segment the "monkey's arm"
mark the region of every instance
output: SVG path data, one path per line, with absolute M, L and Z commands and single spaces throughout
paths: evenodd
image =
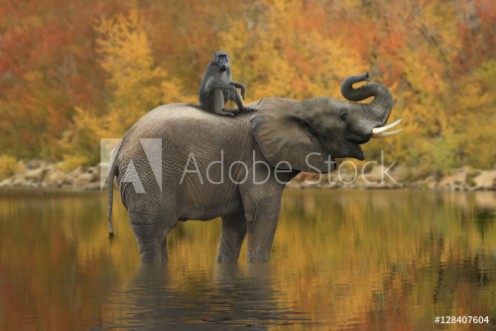
M 216 82 L 215 80 L 211 80 L 207 82 L 205 88 L 207 92 L 210 92 L 217 89 L 224 90 L 228 91 L 228 92 L 232 93 L 236 91 L 235 87 L 229 84 L 220 82 Z
M 244 101 L 245 97 L 245 86 L 243 84 L 233 81 L 232 80 L 229 84 L 235 87 L 236 88 L 242 89 L 241 90 L 241 95 Z

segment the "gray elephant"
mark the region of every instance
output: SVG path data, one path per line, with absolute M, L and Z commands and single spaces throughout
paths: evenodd
M 368 73 L 349 77 L 343 81 L 341 88 L 343 96 L 352 101 L 360 101 L 373 96 L 373 101 L 367 104 L 343 102 L 326 97 L 319 97 L 298 101 L 282 98 L 267 98 L 247 105 L 257 111 L 238 115 L 233 118 L 214 115 L 187 104 L 174 104 L 158 107 L 141 118 L 127 131 L 112 157 L 107 183 L 109 190 L 109 205 L 108 218 L 110 234 L 113 235 L 112 216 L 113 177 L 116 176 L 122 201 L 129 214 L 131 226 L 136 237 L 142 262 L 167 262 L 167 235 L 179 221 L 194 220 L 207 220 L 222 217 L 222 229 L 217 258 L 218 262 L 237 262 L 243 240 L 248 236 L 247 257 L 249 262 L 268 262 L 278 220 L 282 193 L 286 183 L 301 171 L 328 172 L 332 170 L 335 158 L 353 157 L 360 160 L 364 158 L 360 145 L 369 141 L 371 137 L 392 135 L 397 132 L 385 132 L 396 124 L 385 126 L 393 105 L 391 94 L 384 85 L 372 81 L 355 89 L 352 84 L 368 80 Z

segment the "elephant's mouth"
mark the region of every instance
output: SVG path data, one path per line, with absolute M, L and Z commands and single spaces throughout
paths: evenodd
M 399 129 L 394 131 L 388 131 L 400 123 L 401 119 L 387 125 L 373 128 L 372 130 L 365 134 L 355 133 L 347 135 L 345 139 L 345 151 L 347 155 L 355 158 L 360 160 L 364 159 L 363 151 L 360 145 L 368 142 L 372 138 L 379 138 L 391 136 L 399 133 L 403 129 Z
M 371 134 L 365 135 L 353 134 L 346 136 L 346 139 L 349 143 L 357 145 L 360 145 L 368 142 L 371 138 L 372 137 Z
M 358 142 L 355 137 L 353 140 L 347 138 L 344 144 L 345 157 L 351 157 L 355 158 L 359 160 L 364 160 L 363 150 L 362 149 L 360 145 L 363 142 Z M 367 140 L 369 139 L 371 138 L 367 138 Z

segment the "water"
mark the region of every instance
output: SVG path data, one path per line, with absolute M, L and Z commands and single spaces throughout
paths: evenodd
M 177 227 L 169 238 L 169 264 L 165 266 L 141 266 L 126 214 L 117 198 L 114 204 L 117 239 L 111 245 L 107 239 L 105 194 L 94 193 L 70 195 L 0 197 L 0 330 L 73 330 L 77 329 L 238 330 L 491 330 L 496 328 L 496 194 L 491 192 L 465 193 L 398 191 L 291 191 L 285 191 L 281 216 L 269 265 L 248 265 L 244 249 L 238 264 L 218 265 L 215 261 L 220 225 L 218 220 L 209 222 L 188 222 Z M 434 316 L 490 316 L 490 324 L 434 324 Z

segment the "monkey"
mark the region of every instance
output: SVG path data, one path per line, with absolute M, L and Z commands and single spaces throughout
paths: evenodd
M 199 90 L 199 96 L 200 108 L 208 112 L 226 116 L 234 116 L 239 112 L 245 110 L 251 111 L 252 109 L 244 106 L 243 102 L 245 95 L 245 88 L 243 84 L 236 82 L 232 80 L 232 73 L 229 64 L 229 54 L 225 51 L 219 50 L 214 53 L 212 61 L 208 65 L 202 77 Z M 230 100 L 237 104 L 238 109 L 233 109 L 225 110 L 224 105 Z M 239 88 L 241 91 L 241 97 L 237 89 Z

